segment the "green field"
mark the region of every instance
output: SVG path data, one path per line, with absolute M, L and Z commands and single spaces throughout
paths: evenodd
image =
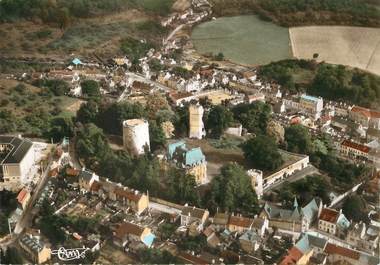
M 253 65 L 258 65 L 265 64 L 283 59 L 291 58 L 291 53 L 288 29 L 283 27 L 278 26 L 272 23 L 261 20 L 256 16 L 238 16 L 234 17 L 225 17 L 201 24 L 194 29 L 192 33 L 192 40 L 198 52 L 202 54 L 215 54 L 222 52 L 227 59 L 237 63 Z

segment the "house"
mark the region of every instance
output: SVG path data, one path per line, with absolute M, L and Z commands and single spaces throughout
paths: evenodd
M 140 225 L 128 222 L 124 222 L 120 224 L 119 225 L 118 227 L 115 231 L 113 236 L 113 240 L 114 244 L 120 247 L 126 247 L 128 244 L 133 243 L 142 243 L 147 247 L 151 247 L 155 238 L 155 236 L 151 233 L 151 229 L 147 227 L 140 226 Z
M 368 159 L 370 150 L 370 147 L 348 140 L 345 140 L 341 143 L 340 148 L 340 152 L 344 155 L 348 157 L 353 158 Z
M 89 190 L 92 194 L 96 194 L 101 197 L 105 199 L 107 198 L 113 201 L 116 201 L 127 208 L 129 208 L 138 215 L 145 211 L 149 206 L 149 196 L 143 193 L 136 190 L 133 190 L 125 186 L 110 181 L 108 179 L 104 180 L 94 180 Z
M 360 223 L 356 223 L 351 225 L 350 229 L 348 230 L 347 241 L 350 244 L 361 250 L 374 254 L 376 250 L 379 246 L 380 228 L 372 225 L 368 225 L 368 228 L 365 223 L 361 222 Z
M 311 116 L 315 119 L 319 119 L 321 115 L 321 113 L 323 109 L 323 99 L 320 97 L 316 97 L 304 94 L 302 95 L 301 96 L 299 101 L 300 105 L 300 110 Z
M 13 136 L 0 136 L 0 191 L 4 189 L 12 191 L 16 191 L 24 186 L 29 183 L 33 173 L 32 169 L 35 161 L 35 154 L 33 146 L 33 142 L 27 139 Z
M 197 184 L 200 185 L 207 183 L 208 179 L 207 178 L 207 164 L 205 156 L 202 152 L 201 148 L 197 148 L 187 149 L 185 142 L 180 141 L 168 145 L 167 159 L 173 162 L 180 168 L 185 169 L 186 173 L 194 176 Z
M 184 206 L 181 212 L 181 226 L 188 226 L 196 222 L 198 225 L 198 231 L 202 231 L 205 223 L 209 216 L 209 211 L 204 209 L 196 208 L 194 205 L 193 207 L 189 206 Z
M 93 172 L 83 169 L 79 174 L 78 178 L 79 180 L 79 186 L 82 192 L 86 192 L 90 191 L 91 186 L 94 182 L 95 181 L 99 181 L 99 176 L 97 175 Z
M 25 234 L 19 240 L 19 244 L 20 246 L 25 252 L 32 261 L 37 264 L 41 264 L 46 262 L 51 259 L 51 249 L 46 247 L 46 245 L 40 240 L 38 236 L 34 236 L 30 234 Z
M 303 265 L 310 264 L 310 260 L 314 257 L 319 257 L 324 250 L 328 240 L 308 234 L 303 234 L 293 247 L 289 250 L 281 260 L 279 264 L 282 265 L 289 265 L 298 264 Z M 323 264 L 322 262 L 317 264 Z
M 17 197 L 17 201 L 21 209 L 24 210 L 27 206 L 31 196 L 30 197 L 30 192 L 25 188 L 23 188 L 19 193 Z
M 269 227 L 269 220 L 266 218 L 255 218 L 253 219 L 252 230 L 254 231 L 261 237 L 263 237 L 264 236 L 266 231 Z
M 253 224 L 254 220 L 250 218 L 239 216 L 235 216 L 231 215 L 228 221 L 227 228 L 232 232 L 237 232 L 241 233 L 251 229 Z
M 229 214 L 225 212 L 217 212 L 214 217 L 213 216 L 212 222 L 216 227 L 218 230 L 225 229 L 227 226 L 229 219 Z
M 239 237 L 239 240 L 241 248 L 245 251 L 249 253 L 251 253 L 255 251 L 260 247 L 262 239 L 261 238 L 256 232 L 249 230 L 248 230 L 244 232 L 244 234 Z
M 330 208 L 323 208 L 319 216 L 318 225 L 318 229 L 327 233 L 338 236 L 343 237 L 350 225 L 350 223 L 341 211 L 342 210 L 338 211 Z
M 305 168 L 309 165 L 309 157 L 310 156 L 293 153 L 288 152 L 281 150 L 280 151 L 280 152 L 293 158 L 291 164 L 285 164 L 279 169 L 274 172 L 271 172 L 263 177 L 262 186 L 263 187 L 258 187 L 254 186 L 255 190 L 263 190 L 263 191 L 275 183 L 279 181 L 283 180 L 287 178 L 296 172 Z M 255 183 L 259 184 L 261 183 L 257 182 Z
M 365 127 L 369 128 L 369 127 L 377 129 L 380 129 L 380 112 L 378 111 L 373 110 L 357 106 L 354 106 L 350 109 L 349 114 L 350 118 L 355 121 L 360 123 L 361 124 Z
M 297 232 L 306 232 L 317 217 L 322 207 L 322 202 L 317 199 L 312 199 L 308 204 L 303 207 L 299 207 L 296 198 L 292 209 L 287 209 L 273 205 L 267 202 L 265 203 L 264 207 L 259 216 L 262 218 L 267 218 L 269 221 L 269 227 L 276 227 L 280 229 L 292 231 Z

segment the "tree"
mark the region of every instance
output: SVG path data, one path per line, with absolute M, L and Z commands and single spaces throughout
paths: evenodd
M 149 127 L 150 143 L 151 151 L 153 152 L 158 149 L 161 148 L 165 147 L 166 141 L 165 133 L 164 132 L 161 126 L 157 124 L 157 122 L 153 120 L 152 119 L 149 123 Z
M 206 128 L 210 133 L 210 136 L 214 138 L 220 138 L 220 137 L 224 132 L 227 127 L 231 124 L 233 120 L 233 116 L 230 110 L 224 106 L 220 105 L 219 105 L 212 107 L 207 117 Z
M 214 56 L 214 59 L 217 61 L 223 61 L 224 59 L 224 54 L 221 52 L 218 53 L 218 54 Z
M 275 139 L 276 141 L 276 143 L 283 143 L 284 141 L 285 130 L 283 126 L 278 122 L 274 120 L 271 120 L 271 121 L 267 123 L 267 126 L 266 131 L 267 135 Z
M 349 220 L 353 220 L 354 222 L 358 222 L 363 221 L 367 223 L 368 223 L 368 216 L 365 209 L 366 209 L 366 203 L 364 199 L 361 196 L 357 195 L 353 195 L 351 196 L 350 196 L 344 201 L 342 209 L 344 214 Z
M 50 138 L 52 138 L 54 142 L 57 142 L 63 139 L 63 137 L 71 137 L 73 136 L 74 126 L 72 119 L 69 117 L 55 117 L 57 118 L 53 118 L 50 122 L 50 129 L 48 134 Z
M 175 133 L 177 137 L 184 137 L 188 135 L 189 131 L 189 109 L 187 103 L 185 106 L 181 107 L 176 107 L 174 111 L 176 116 L 174 121 Z
M 98 104 L 93 100 L 89 100 L 89 101 L 81 105 L 80 108 L 77 113 L 77 121 L 78 121 L 84 124 L 87 123 L 95 123 L 96 121 L 99 110 Z
M 138 250 L 138 255 L 137 255 L 139 259 L 142 264 L 176 264 L 178 263 L 177 258 L 167 251 L 166 250 L 162 251 L 158 249 L 148 248 L 150 249 L 148 249 L 143 248 Z
M 287 146 L 287 150 L 291 152 L 305 154 L 311 154 L 313 150 L 313 146 L 310 135 L 308 131 L 304 126 L 298 124 L 296 125 L 292 125 L 286 128 L 285 131 L 285 139 Z
M 76 150 L 78 154 L 81 158 L 85 159 L 87 166 L 91 167 L 97 164 L 111 153 L 110 146 L 109 148 L 108 142 L 102 130 L 95 125 L 91 123 L 89 123 L 79 130 L 77 134 Z
M 97 125 L 101 128 L 108 133 L 118 135 L 122 135 L 122 122 L 128 119 L 136 119 L 145 117 L 146 113 L 144 109 L 141 104 L 137 103 L 122 102 L 120 103 L 114 103 L 110 105 L 105 105 L 100 108 L 98 117 L 97 118 Z
M 234 107 L 232 110 L 235 120 L 239 121 L 243 126 L 245 128 L 250 132 L 257 134 L 265 134 L 266 132 L 267 125 L 270 119 L 271 109 L 270 105 L 262 102 L 255 102 L 251 104 L 240 104 Z
M 258 136 L 251 139 L 244 143 L 243 148 L 244 154 L 246 159 L 251 166 L 257 169 L 264 170 L 272 170 L 276 169 L 282 165 L 283 161 L 282 157 L 278 150 L 274 139 L 270 137 L 266 136 Z
M 170 108 L 168 103 L 165 97 L 164 98 L 161 94 L 155 93 L 153 94 L 151 94 L 145 98 L 147 98 L 146 106 L 145 109 L 146 109 L 147 115 L 150 119 L 155 119 L 155 118 L 157 114 L 160 110 L 169 110 Z
M 23 259 L 20 257 L 22 256 L 21 253 L 19 253 L 18 249 L 14 247 L 10 247 L 5 250 L 1 249 L 0 250 L 0 263 L 3 264 L 23 264 Z
M 93 80 L 85 80 L 81 82 L 82 94 L 90 98 L 98 98 L 100 97 L 100 93 L 99 84 L 97 81 Z
M 195 177 L 192 175 L 185 174 L 184 170 L 179 169 L 175 168 L 171 168 L 167 174 L 167 199 L 171 200 L 177 203 L 182 204 L 188 203 L 192 205 L 200 205 L 200 199 L 198 194 L 195 190 L 196 185 Z
M 217 207 L 222 211 L 227 210 L 233 212 L 240 212 L 252 216 L 258 211 L 258 203 L 257 196 L 254 190 L 253 190 L 250 178 L 242 167 L 236 164 L 229 164 L 222 167 L 220 175 L 213 178 L 210 191 L 206 196 L 204 202 L 207 208 L 215 212 Z
M 171 238 L 175 231 L 176 231 L 177 227 L 176 225 L 169 223 L 162 223 L 158 228 L 158 230 L 161 236 L 161 240 L 163 240 L 163 241 L 168 239 Z

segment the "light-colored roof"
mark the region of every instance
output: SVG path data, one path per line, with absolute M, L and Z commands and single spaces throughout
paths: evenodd
M 184 206 L 182 210 L 181 215 L 186 216 L 190 216 L 195 218 L 202 219 L 204 215 L 207 211 L 207 210 L 199 208 L 188 206 Z
M 312 96 L 304 94 L 300 96 L 302 97 L 300 98 L 310 101 L 315 101 L 315 102 L 319 100 L 321 100 L 317 97 Z
M 125 120 L 123 123 L 124 126 L 128 126 L 133 127 L 141 125 L 145 123 L 147 123 L 147 121 L 143 119 L 128 119 L 130 120 Z
M 194 148 L 186 152 L 185 157 L 185 165 L 187 166 L 191 166 L 202 163 L 205 161 L 205 157 L 200 147 L 196 148 Z

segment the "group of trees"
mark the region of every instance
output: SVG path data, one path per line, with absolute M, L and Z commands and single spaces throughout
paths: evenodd
M 214 14 L 218 16 L 254 13 L 258 14 L 262 19 L 269 20 L 284 26 L 295 26 L 315 24 L 333 24 L 359 26 L 370 26 L 375 27 L 380 25 L 380 12 L 377 8 L 378 2 L 371 0 L 340 0 L 342 1 L 308 0 L 212 0 Z
M 245 157 L 249 164 L 254 168 L 266 171 L 274 170 L 280 167 L 284 162 L 282 157 L 278 150 L 277 144 L 274 139 L 268 136 L 260 135 L 256 137 L 249 140 L 243 145 L 243 149 Z
M 319 67 L 315 77 L 308 89 L 308 93 L 315 95 L 321 96 L 326 99 L 341 101 L 345 101 L 362 106 L 378 108 L 379 107 L 378 103 L 380 100 L 380 78 L 373 74 L 363 72 L 357 69 L 349 70 L 344 66 L 337 66 L 322 64 Z
M 218 209 L 221 211 L 230 211 L 239 212 L 252 217 L 258 210 L 258 202 L 256 194 L 252 187 L 251 181 L 244 168 L 237 164 L 228 164 L 221 168 L 221 173 L 212 179 L 211 184 L 211 188 L 204 198 L 204 206 L 208 208 L 210 211 L 214 212 Z
M 313 198 L 317 197 L 321 198 L 324 204 L 329 204 L 330 200 L 329 195 L 330 190 L 331 192 L 331 187 L 327 180 L 323 176 L 317 175 L 313 175 L 311 176 L 307 176 L 302 179 L 292 183 L 286 182 L 283 184 L 280 190 L 276 190 L 278 199 L 276 200 L 280 201 L 284 205 L 291 207 L 294 202 L 294 198 L 297 198 L 299 205 L 302 206 L 310 202 Z M 270 200 L 272 198 L 267 198 Z
M 326 99 L 338 101 L 344 101 L 361 106 L 379 108 L 378 103 L 380 99 L 380 78 L 373 74 L 356 69 L 350 69 L 341 65 L 337 66 L 320 63 L 319 64 L 312 60 L 285 60 L 276 62 L 260 67 L 258 73 L 260 77 L 267 81 L 273 81 L 281 85 L 283 89 L 291 94 L 302 92 L 306 92 L 313 95 L 320 96 Z M 302 76 L 308 76 L 302 80 L 295 80 L 295 76 Z

